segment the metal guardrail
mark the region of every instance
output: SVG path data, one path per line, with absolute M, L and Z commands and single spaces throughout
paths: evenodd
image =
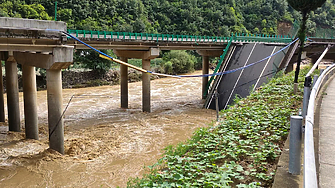
M 232 36 L 234 42 L 260 42 L 281 43 L 288 43 L 292 41 L 292 38 L 287 35 L 283 36 L 279 35 L 251 34 L 237 33 L 231 35 L 227 37 L 219 36 L 207 36 L 185 35 L 163 34 L 136 33 L 126 32 L 99 31 L 87 30 L 68 30 L 68 33 L 82 39 L 115 39 L 132 40 L 136 40 L 153 41 L 160 42 L 164 41 L 169 42 L 207 42 L 215 43 L 219 42 L 224 43 L 229 41 Z
M 316 188 L 318 187 L 316 167 L 315 160 L 314 141 L 313 132 L 314 118 L 314 114 L 315 100 L 317 96 L 320 89 L 323 85 L 330 77 L 329 75 L 333 75 L 333 74 L 335 70 L 335 64 L 325 69 L 315 83 L 311 91 L 308 104 L 307 114 L 305 118 L 305 129 L 304 152 L 304 188 Z

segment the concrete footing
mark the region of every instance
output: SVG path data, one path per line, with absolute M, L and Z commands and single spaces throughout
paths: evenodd
M 121 89 L 121 108 L 128 108 L 128 67 L 124 65 L 120 65 L 120 71 L 121 79 L 120 83 Z M 122 57 L 121 56 L 121 61 L 127 62 L 128 58 Z
M 61 153 L 62 154 L 64 154 L 64 128 L 62 114 L 62 85 L 61 70 L 49 70 L 51 69 L 47 70 L 47 93 L 48 109 L 48 113 L 49 135 L 49 144 L 50 148 L 55 150 Z
M 23 65 L 22 73 L 23 77 L 23 88 L 24 104 L 25 126 L 25 128 L 26 138 L 30 139 L 34 139 L 38 140 L 38 126 L 37 105 L 37 97 L 36 80 L 35 67 Z
M 10 56 L 7 60 L 5 65 L 6 73 L 6 79 L 7 99 L 8 119 L 9 131 L 21 132 L 20 121 L 19 98 L 18 83 L 17 66 L 16 62 L 12 56 Z
M 142 73 L 142 108 L 143 112 L 151 112 L 151 104 L 150 83 L 150 75 L 146 73 Z M 142 59 L 142 68 L 146 70 L 149 70 L 150 68 L 150 60 L 146 59 Z
M 203 74 L 208 74 L 209 72 L 209 57 L 207 56 L 202 56 L 202 74 L 205 75 Z M 207 95 L 207 89 L 208 81 L 208 77 L 203 77 L 202 80 L 202 99 L 206 99 Z

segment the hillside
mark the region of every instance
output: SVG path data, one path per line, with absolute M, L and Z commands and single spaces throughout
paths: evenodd
M 200 35 L 222 35 L 226 36 L 233 32 L 277 34 L 277 26 L 279 22 L 286 22 L 291 23 L 296 19 L 300 18 L 300 14 L 288 6 L 286 1 L 278 0 L 215 0 L 211 1 L 201 0 L 174 0 L 170 1 L 160 0 L 97 0 L 93 1 L 89 0 L 59 0 L 58 5 L 57 20 L 61 20 L 67 22 L 70 28 L 92 30 L 106 30 L 136 32 L 161 33 L 189 34 Z M 55 11 L 55 0 L 0 0 L 0 16 L 21 17 L 39 19 L 54 19 Z M 334 28 L 335 18 L 335 0 L 327 0 L 323 7 L 311 13 L 308 25 L 310 34 L 314 33 L 316 27 L 330 28 Z

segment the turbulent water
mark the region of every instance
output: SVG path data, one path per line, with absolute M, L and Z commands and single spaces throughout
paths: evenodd
M 125 187 L 129 177 L 140 177 L 147 171 L 144 167 L 155 163 L 163 153 L 162 149 L 169 145 L 184 141 L 189 138 L 194 130 L 209 124 L 215 119 L 215 111 L 202 109 L 201 90 L 201 78 L 191 78 L 181 79 L 166 78 L 151 81 L 151 87 L 152 113 L 142 113 L 141 108 L 142 99 L 141 82 L 129 83 L 129 109 L 120 109 L 120 86 L 108 86 L 89 88 L 63 90 L 64 109 L 72 96 L 74 96 L 65 115 L 65 156 L 48 149 L 47 106 L 46 91 L 38 91 L 39 130 L 40 136 L 40 141 L 30 140 L 24 140 L 24 133 L 8 133 L 6 124 L 0 125 L 0 187 L 114 187 L 118 186 Z M 20 96 L 21 120 L 23 118 L 22 92 Z

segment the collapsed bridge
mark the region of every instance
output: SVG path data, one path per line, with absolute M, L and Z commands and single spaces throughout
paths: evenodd
M 129 58 L 142 59 L 142 108 L 144 112 L 151 112 L 150 74 L 154 74 L 150 70 L 150 60 L 158 57 L 161 50 L 195 50 L 202 56 L 203 66 L 203 75 L 196 75 L 203 78 L 202 87 L 202 97 L 208 96 L 205 107 L 213 108 L 213 96 L 216 90 L 219 94 L 220 109 L 226 108 L 231 102 L 236 94 L 245 97 L 250 91 L 259 86 L 276 72 L 282 68 L 290 69 L 298 42 L 292 42 L 294 34 L 289 36 L 249 35 L 233 35 L 229 37 L 151 34 L 120 32 L 103 32 L 95 31 L 67 30 L 65 22 L 59 22 L 13 18 L 0 18 L 0 59 L 6 62 L 8 124 L 10 131 L 21 131 L 18 88 L 17 62 L 23 66 L 23 77 L 24 81 L 23 88 L 26 138 L 38 139 L 38 118 L 36 103 L 36 80 L 35 67 L 47 69 L 47 87 L 49 142 L 50 148 L 64 154 L 64 136 L 61 70 L 67 68 L 73 61 L 73 49 L 95 49 L 98 53 L 100 49 L 112 49 L 119 58 L 121 77 L 121 92 L 120 96 L 122 108 L 128 108 L 128 67 L 133 67 L 126 63 Z M 221 57 L 219 64 L 213 77 L 208 82 L 209 72 L 209 57 Z M 0 121 L 5 121 L 3 85 L 0 81 Z M 312 52 L 316 52 L 315 46 L 327 45 L 334 41 L 319 42 L 309 46 Z M 256 64 L 255 62 L 263 58 L 264 60 Z M 173 76 L 181 78 L 185 76 Z

